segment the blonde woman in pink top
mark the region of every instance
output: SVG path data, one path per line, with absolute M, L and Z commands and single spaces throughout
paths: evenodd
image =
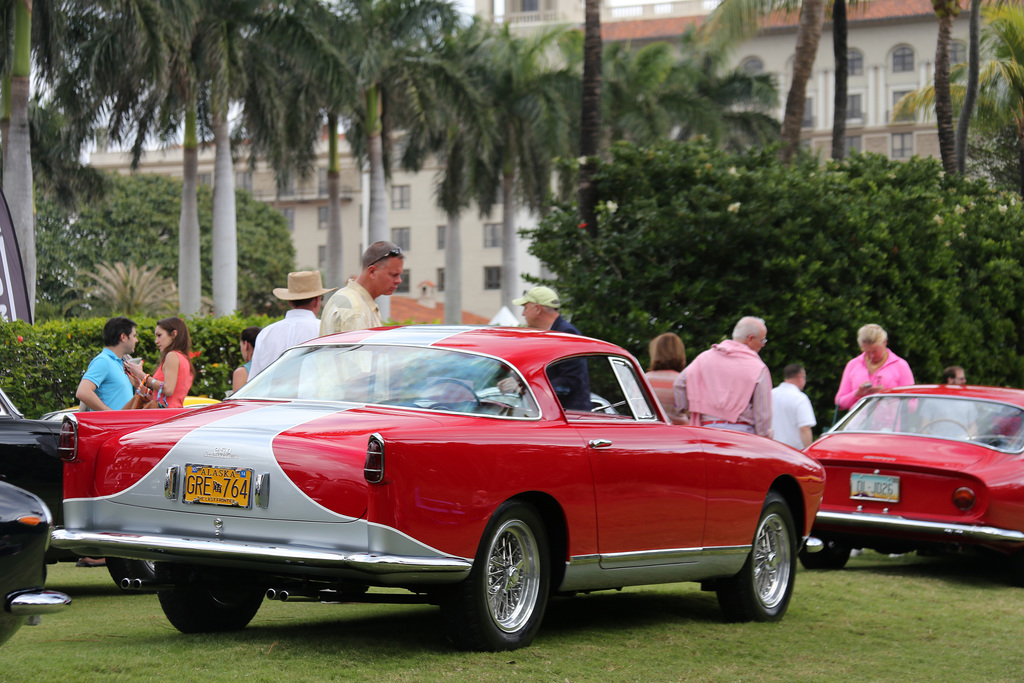
M 848 410 L 862 397 L 879 392 L 884 389 L 914 384 L 914 378 L 908 363 L 887 348 L 887 332 L 877 324 L 866 324 L 858 330 L 857 339 L 862 353 L 849 361 L 844 370 L 839 388 L 834 400 L 840 410 Z
M 657 398 L 670 418 L 673 424 L 690 424 L 686 412 L 676 408 L 674 397 L 673 384 L 686 364 L 685 346 L 679 336 L 673 333 L 664 333 L 654 338 L 649 344 L 650 366 L 645 374 L 654 389 Z

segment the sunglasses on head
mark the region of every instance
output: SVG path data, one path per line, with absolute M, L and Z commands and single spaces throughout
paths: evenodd
M 378 263 L 383 260 L 394 257 L 402 257 L 402 250 L 399 246 L 391 249 L 386 253 L 371 263 L 371 265 Z

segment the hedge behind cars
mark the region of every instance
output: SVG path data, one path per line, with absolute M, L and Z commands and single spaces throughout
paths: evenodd
M 53 320 L 33 325 L 18 321 L 12 323 L 0 322 L 0 386 L 27 417 L 36 418 L 47 412 L 77 405 L 74 393 L 91 359 L 103 349 L 102 330 L 106 318 Z M 186 319 L 192 341 L 193 363 L 196 375 L 190 395 L 222 399 L 231 386 L 231 374 L 242 362 L 238 338 L 244 328 L 254 325 L 264 327 L 274 320 L 265 316 L 231 317 L 199 317 Z M 133 355 L 144 358 L 146 370 L 153 371 L 158 356 L 153 333 L 157 319 L 133 317 L 138 326 L 139 342 Z

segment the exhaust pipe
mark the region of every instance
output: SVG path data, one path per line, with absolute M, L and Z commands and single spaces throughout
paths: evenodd
M 145 580 L 137 578 L 123 578 L 118 585 L 124 590 L 143 591 L 153 591 L 170 590 L 176 588 L 176 584 L 149 580 Z
M 321 600 L 319 593 L 308 593 L 300 594 L 292 593 L 287 590 L 271 588 L 267 590 L 266 598 L 270 600 L 278 600 L 284 602 L 320 602 Z

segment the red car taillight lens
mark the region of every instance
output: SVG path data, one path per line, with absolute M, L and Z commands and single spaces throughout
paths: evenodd
M 974 505 L 976 500 L 975 493 L 969 487 L 958 487 L 953 494 L 953 503 L 959 510 L 966 511 L 971 509 Z
M 58 444 L 58 455 L 63 462 L 72 463 L 77 461 L 78 436 L 77 429 L 77 424 L 71 417 L 65 417 L 61 427 Z
M 364 467 L 364 477 L 368 483 L 379 483 L 383 481 L 384 475 L 384 443 L 382 437 L 378 434 L 374 434 L 369 437 Z

